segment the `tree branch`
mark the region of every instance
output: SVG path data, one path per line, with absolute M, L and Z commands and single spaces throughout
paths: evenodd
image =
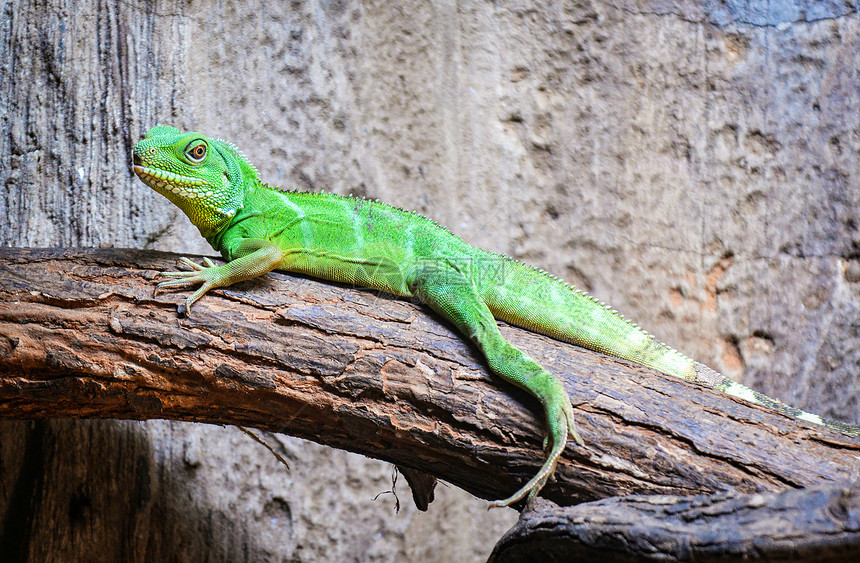
M 186 319 L 174 312 L 185 293 L 152 295 L 157 271 L 174 268 L 176 255 L 137 250 L 0 250 L 0 418 L 86 417 L 144 419 L 157 418 L 249 426 L 293 435 L 431 473 L 485 499 L 505 497 L 535 472 L 545 458 L 540 448 L 544 432 L 540 407 L 530 396 L 489 375 L 477 353 L 423 307 L 383 295 L 275 273 L 207 295 Z M 570 444 L 545 495 L 562 505 L 633 493 L 692 495 L 730 489 L 742 492 L 776 490 L 850 478 L 860 466 L 860 441 L 779 415 L 654 372 L 517 329 L 503 326 L 504 335 L 563 379 L 573 401 L 585 448 Z
M 694 497 L 657 496 L 633 496 L 609 499 L 562 508 L 545 501 L 537 503 L 521 514 L 519 521 L 498 543 L 489 559 L 491 563 L 512 563 L 538 561 L 599 560 L 606 563 L 617 561 L 710 561 L 745 560 L 824 562 L 857 561 L 860 556 L 860 482 L 849 482 L 774 493 L 741 494 L 736 492 Z

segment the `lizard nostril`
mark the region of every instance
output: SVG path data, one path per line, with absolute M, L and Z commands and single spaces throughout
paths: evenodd
M 133 163 L 136 165 L 140 165 L 142 164 L 142 160 L 138 154 L 134 152 L 133 157 Z

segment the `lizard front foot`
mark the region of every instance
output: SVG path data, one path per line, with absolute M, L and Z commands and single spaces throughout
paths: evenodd
M 173 278 L 158 283 L 154 293 L 156 295 L 165 288 L 183 288 L 202 283 L 203 285 L 178 306 L 178 313 L 183 316 L 190 315 L 192 305 L 202 297 L 210 289 L 221 286 L 222 275 L 220 266 L 215 265 L 209 258 L 203 257 L 204 267 L 185 257 L 180 257 L 179 262 L 191 268 L 190 270 L 160 272 L 158 276 Z

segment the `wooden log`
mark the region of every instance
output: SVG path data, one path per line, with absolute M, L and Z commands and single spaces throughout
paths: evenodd
M 489 559 L 490 563 L 514 563 L 538 561 L 586 561 L 599 560 L 603 563 L 626 561 L 765 561 L 843 562 L 860 560 L 860 482 L 817 485 L 807 489 L 747 494 L 734 492 L 690 497 L 660 495 L 619 497 L 562 508 L 545 501 L 536 503 L 522 513 L 518 523 L 499 541 Z
M 537 470 L 545 457 L 540 448 L 544 432 L 540 407 L 530 396 L 488 374 L 477 352 L 422 306 L 381 294 L 277 273 L 211 293 L 196 305 L 190 318 L 179 318 L 175 308 L 188 292 L 152 295 L 158 271 L 175 268 L 176 255 L 139 250 L 0 250 L 0 418 L 90 417 L 140 419 L 160 418 L 255 427 L 302 437 L 433 474 L 484 499 L 506 497 Z M 585 448 L 570 443 L 544 496 L 564 505 L 627 494 L 703 494 L 730 489 L 745 493 L 800 487 L 850 478 L 860 469 L 860 440 L 798 421 L 652 371 L 504 325 L 503 333 L 562 379 L 573 400 Z

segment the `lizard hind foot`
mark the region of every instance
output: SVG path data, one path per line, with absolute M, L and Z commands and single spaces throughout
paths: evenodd
M 512 495 L 508 498 L 491 502 L 489 508 L 495 508 L 509 506 L 527 497 L 525 502 L 530 503 L 539 493 L 554 473 L 558 460 L 565 448 L 568 438 L 568 432 L 573 426 L 571 417 L 569 423 L 566 419 L 563 424 L 559 424 L 557 433 L 552 433 L 547 437 L 552 439 L 552 448 L 545 462 L 537 474 Z M 574 429 L 573 435 L 577 442 L 582 443 Z

